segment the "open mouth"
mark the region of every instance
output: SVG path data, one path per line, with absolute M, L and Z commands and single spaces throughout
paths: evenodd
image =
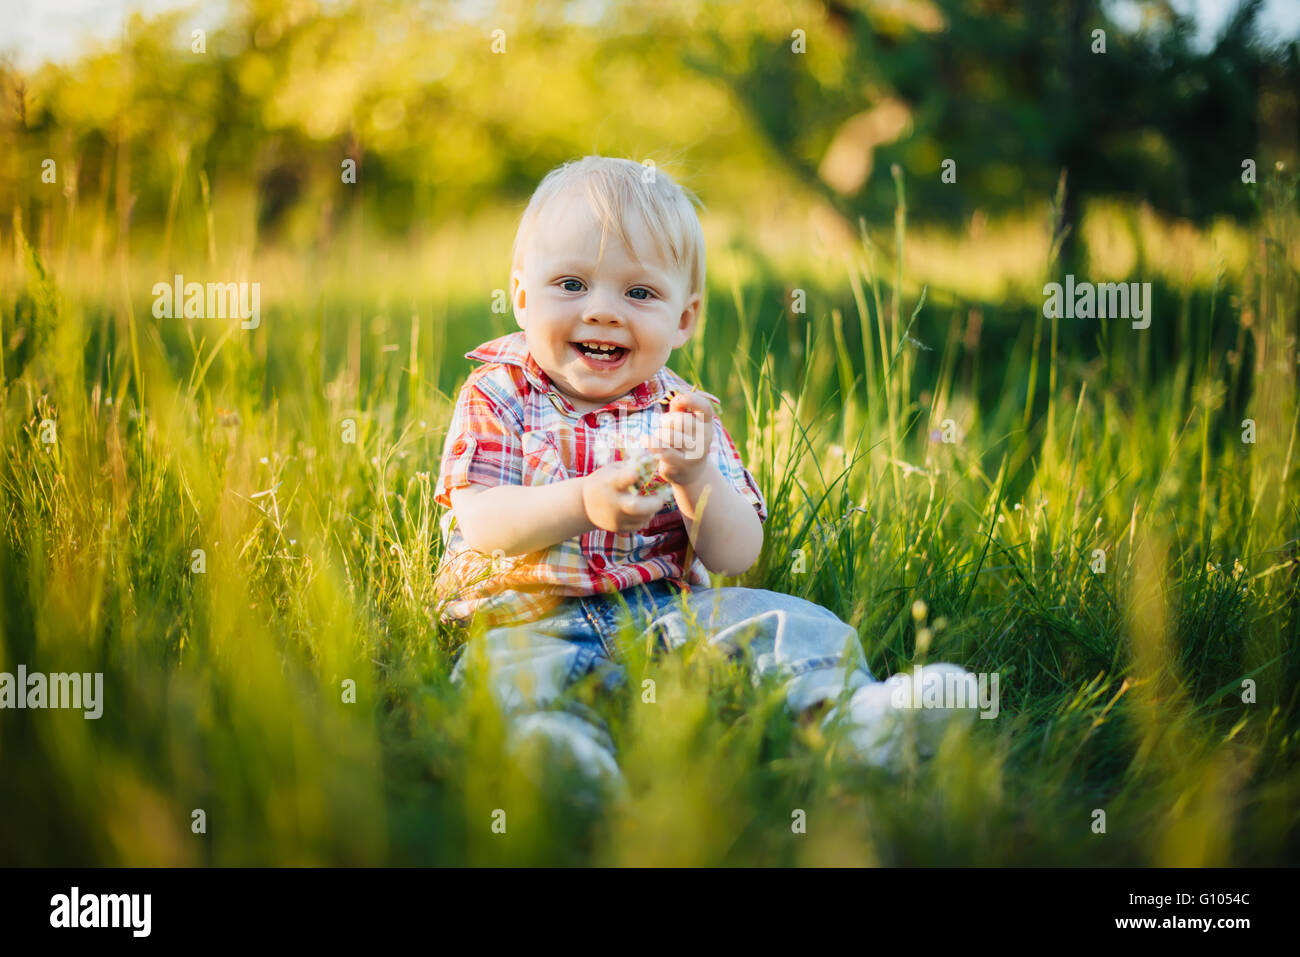
M 572 345 L 577 353 L 583 358 L 590 367 L 597 368 L 613 368 L 622 364 L 629 351 L 627 348 L 609 343 L 587 342 L 573 342 Z

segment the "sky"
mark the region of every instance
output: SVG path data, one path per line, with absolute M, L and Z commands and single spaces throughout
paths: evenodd
M 123 20 L 132 10 L 153 13 L 172 8 L 193 9 L 197 23 L 207 19 L 222 21 L 228 0 L 89 0 L 0 0 L 0 56 L 8 56 L 20 69 L 31 69 L 48 58 L 62 63 L 74 58 L 89 42 L 109 43 L 119 34 Z M 1172 0 L 1174 8 L 1195 14 L 1198 25 L 1197 43 L 1207 48 L 1239 0 Z M 1266 0 L 1261 22 L 1265 36 L 1278 39 L 1300 37 L 1300 0 Z M 1111 0 L 1108 4 L 1116 20 L 1125 26 L 1137 24 L 1136 6 L 1129 0 Z M 471 7 L 474 0 L 460 0 L 455 6 Z

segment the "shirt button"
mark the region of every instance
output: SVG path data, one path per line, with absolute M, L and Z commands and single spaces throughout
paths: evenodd
M 466 450 L 467 445 L 464 439 L 458 439 L 453 446 L 453 453 L 458 454 L 462 453 Z
M 600 569 L 605 568 L 607 563 L 604 557 L 598 554 L 590 556 L 589 563 L 593 568 Z
M 593 412 L 585 415 L 584 420 L 589 427 L 594 428 L 598 427 L 599 423 L 597 415 Z

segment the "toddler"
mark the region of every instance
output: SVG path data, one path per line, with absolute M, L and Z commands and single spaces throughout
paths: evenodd
M 623 682 L 621 633 L 674 650 L 701 626 L 710 642 L 747 656 L 756 683 L 769 674 L 782 678 L 786 707 L 796 717 L 832 704 L 822 723 L 845 729 L 845 749 L 863 763 L 892 769 L 900 758 L 904 715 L 868 669 L 855 629 L 824 608 L 794 596 L 745 587 L 711 587 L 708 572 L 735 577 L 750 568 L 761 551 L 767 503 L 719 417 L 720 402 L 671 371 L 665 362 L 695 331 L 704 292 L 705 244 L 691 194 L 662 172 L 625 159 L 590 156 L 554 169 L 541 182 L 522 216 L 513 250 L 510 289 L 518 331 L 485 343 L 466 355 L 478 362 L 459 394 L 449 427 L 436 488 L 445 547 L 437 582 L 444 621 L 485 625 L 478 642 L 492 690 L 508 717 L 512 742 L 539 737 L 564 747 L 581 768 L 619 789 L 622 781 L 607 730 L 590 710 L 564 700 L 566 688 L 592 671 L 611 689 Z M 932 751 L 949 717 L 973 712 L 937 709 L 915 715 L 919 751 Z M 948 664 L 924 667 L 926 683 L 965 672 Z M 471 655 L 461 654 L 452 678 L 461 681 Z

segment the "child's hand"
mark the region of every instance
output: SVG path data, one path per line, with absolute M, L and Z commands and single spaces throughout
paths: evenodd
M 592 524 L 606 531 L 628 533 L 638 531 L 646 526 L 650 520 L 666 503 L 666 492 L 644 496 L 638 494 L 635 485 L 638 476 L 636 467 L 628 462 L 614 462 L 596 469 L 583 479 L 582 496 L 585 511 Z
M 690 485 L 705 473 L 711 460 L 709 455 L 714 435 L 713 417 L 714 411 L 712 403 L 698 392 L 676 394 L 673 398 L 668 413 L 664 415 L 657 435 L 648 448 L 660 456 L 659 473 L 675 486 Z

